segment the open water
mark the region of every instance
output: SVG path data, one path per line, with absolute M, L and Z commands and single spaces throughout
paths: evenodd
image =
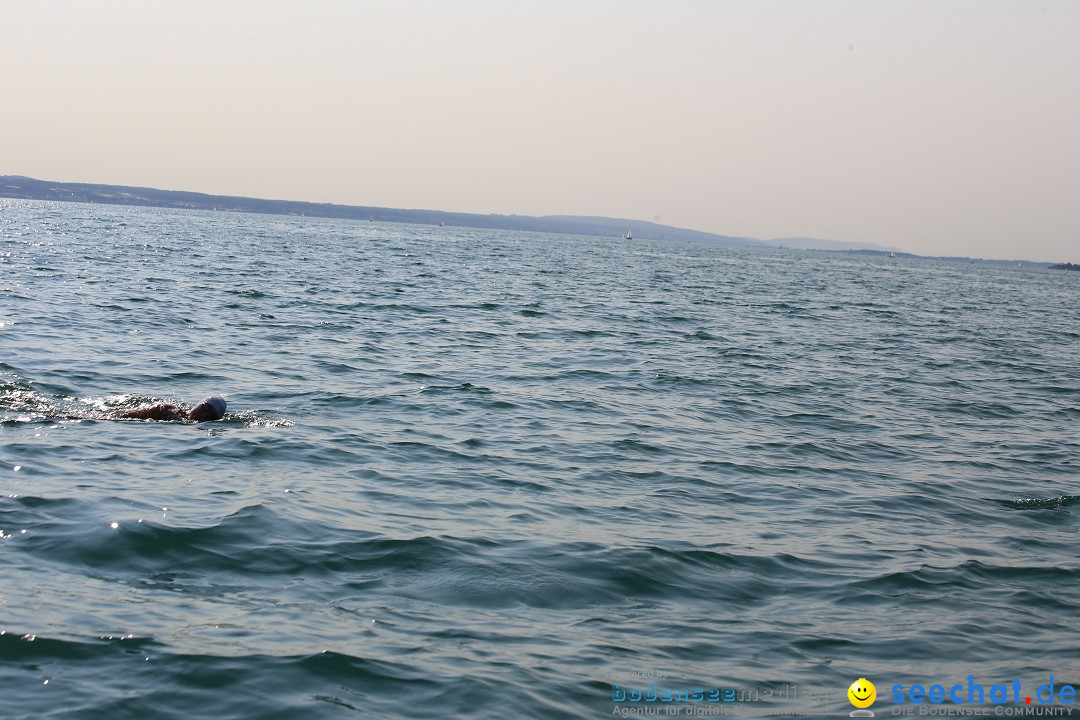
M 847 686 L 860 677 L 877 684 L 877 716 L 928 706 L 891 701 L 892 686 L 975 684 L 1008 684 L 1010 714 L 1045 683 L 1080 685 L 1080 274 L 1020 268 L 313 219 L 0 200 L 0 718 L 595 718 L 654 714 L 759 716 L 790 713 L 847 716 Z M 191 405 L 213 392 L 227 396 L 224 421 L 194 425 L 104 419 L 109 412 L 161 399 Z

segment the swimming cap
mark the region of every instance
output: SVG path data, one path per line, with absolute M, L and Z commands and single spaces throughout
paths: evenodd
M 226 401 L 221 396 L 211 396 L 203 401 L 213 407 L 217 414 L 217 419 L 221 419 L 225 413 L 227 405 Z

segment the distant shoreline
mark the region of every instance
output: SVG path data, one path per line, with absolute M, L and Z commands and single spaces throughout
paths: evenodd
M 767 241 L 754 238 L 728 236 L 631 219 L 565 215 L 543 216 L 480 214 L 262 199 L 128 186 L 45 181 L 22 176 L 0 176 L 0 198 L 87 203 L 309 217 L 520 231 L 615 238 L 623 238 L 630 228 L 636 240 L 709 243 L 717 245 L 874 256 L 888 256 L 890 251 L 863 247 L 837 248 L 838 243 L 810 238 L 789 238 Z M 896 252 L 896 258 L 1001 265 L 1021 264 L 1028 267 L 1070 270 L 1080 269 L 1080 265 L 1060 264 L 1022 260 L 1003 260 L 961 257 L 935 257 Z M 815 242 L 821 242 L 823 247 L 812 247 Z
M 506 230 L 512 230 L 620 238 L 632 227 L 634 239 L 703 242 L 721 245 L 766 247 L 770 245 L 757 239 L 733 237 L 627 219 L 578 216 L 551 216 L 487 215 L 451 212 L 261 199 L 124 186 L 44 181 L 20 176 L 0 176 L 0 198 L 92 203 L 326 218 Z

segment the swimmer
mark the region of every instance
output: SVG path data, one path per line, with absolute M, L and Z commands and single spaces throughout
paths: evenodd
M 227 404 L 223 398 L 215 395 L 207 398 L 188 411 L 183 409 L 177 405 L 169 403 L 163 403 L 120 412 L 111 417 L 119 419 L 135 419 L 194 423 L 208 421 L 219 420 L 224 416 Z

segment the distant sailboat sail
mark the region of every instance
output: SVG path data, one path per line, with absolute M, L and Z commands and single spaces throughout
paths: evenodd
M 625 236 L 625 239 L 630 240 L 632 239 L 632 233 L 630 228 L 629 227 Z

